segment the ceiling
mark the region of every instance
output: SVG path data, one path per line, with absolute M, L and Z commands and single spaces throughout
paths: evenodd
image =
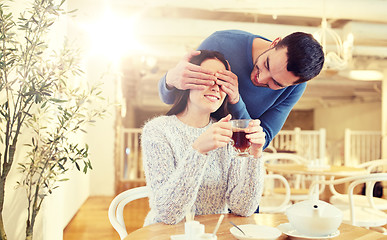
M 124 74 L 123 79 L 130 98 L 138 107 L 158 108 L 166 106 L 160 102 L 157 91 L 157 81 L 168 69 L 175 65 L 188 50 L 195 49 L 203 39 L 215 31 L 225 29 L 241 29 L 273 39 L 279 36 L 283 37 L 292 32 L 301 31 L 313 33 L 319 29 L 324 12 L 328 21 L 336 32 L 343 37 L 347 32 L 352 32 L 354 36 L 353 58 L 347 70 L 341 71 L 324 71 L 317 77 L 309 82 L 306 91 L 294 109 L 311 109 L 323 107 L 341 106 L 345 104 L 367 102 L 381 102 L 381 81 L 357 81 L 349 79 L 346 75 L 349 69 L 368 69 L 385 71 L 387 67 L 387 0 L 329 0 L 321 1 L 299 0 L 193 0 L 189 1 L 185 0 L 111 0 L 110 4 L 115 14 L 122 16 L 137 16 L 134 30 L 140 42 L 148 48 L 133 50 L 123 63 Z

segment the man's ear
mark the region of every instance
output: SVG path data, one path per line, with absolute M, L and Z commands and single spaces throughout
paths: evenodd
M 278 42 L 282 40 L 282 38 L 281 37 L 277 37 L 274 41 L 273 40 L 270 46 L 271 47 L 275 47 L 278 43 Z

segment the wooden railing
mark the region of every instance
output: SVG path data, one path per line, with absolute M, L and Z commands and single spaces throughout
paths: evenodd
M 380 131 L 354 131 L 349 129 L 345 129 L 344 144 L 344 159 L 345 165 L 350 166 L 355 166 L 359 164 L 372 160 L 381 159 L 381 144 L 382 136 Z
M 118 185 L 125 189 L 145 185 L 145 180 L 142 161 L 140 141 L 141 135 L 141 129 L 134 128 L 128 129 L 121 129 L 120 136 L 119 162 L 116 166 L 118 172 L 116 175 L 120 183 Z M 315 130 L 302 130 L 298 127 L 293 130 L 281 130 L 269 145 L 279 152 L 282 151 L 294 152 L 302 156 L 308 160 L 319 159 L 326 159 L 326 133 L 325 129 Z M 352 131 L 346 128 L 345 133 L 344 147 L 345 164 L 351 166 L 371 160 L 381 158 L 381 133 L 376 131 Z M 332 162 L 326 162 L 329 164 L 336 164 Z
M 130 188 L 145 185 L 145 180 L 142 161 L 141 152 L 141 135 L 142 129 L 138 128 L 122 128 L 119 134 L 120 139 L 119 142 L 120 148 L 118 152 L 119 156 L 118 162 L 116 165 L 116 176 L 118 183 L 116 183 L 116 192 L 118 193 Z
M 300 155 L 309 160 L 322 159 L 326 159 L 325 153 L 326 145 L 326 129 L 314 130 L 301 130 L 300 128 L 296 128 L 293 130 L 281 130 L 274 138 L 270 144 L 278 151 L 287 151 L 296 153 Z
M 140 141 L 142 129 L 136 128 L 122 128 L 120 134 L 119 164 L 116 164 L 118 173 L 116 175 L 119 182 L 117 191 L 121 191 L 123 188 L 127 188 L 144 185 L 145 184 L 145 180 L 142 162 Z M 313 131 L 305 131 L 298 128 L 292 130 L 283 130 L 274 138 L 271 145 L 276 149 L 287 151 L 294 151 L 307 159 L 323 158 L 325 153 L 325 131 L 324 129 Z

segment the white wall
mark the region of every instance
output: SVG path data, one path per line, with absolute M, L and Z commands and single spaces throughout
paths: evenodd
M 105 94 L 112 103 L 109 109 L 107 116 L 103 120 L 98 120 L 95 126 L 89 127 L 86 140 L 89 145 L 93 169 L 90 173 L 90 195 L 114 196 L 114 155 L 115 133 L 115 114 L 113 102 L 115 98 L 114 95 L 117 77 L 109 70 L 109 62 L 107 62 L 103 56 L 94 56 L 88 59 L 88 77 L 89 81 L 99 81 L 104 73 L 103 82 L 104 86 L 103 89 Z
M 69 24 L 69 37 L 77 43 L 85 55 L 83 59 L 88 81 L 92 83 L 103 82 L 103 94 L 111 104 L 108 110 L 108 115 L 103 119 L 98 120 L 96 124 L 87 129 L 88 132 L 86 140 L 90 148 L 90 156 L 93 168 L 90 174 L 90 181 L 89 183 L 90 195 L 97 196 L 95 195 L 114 196 L 114 155 L 115 133 L 115 105 L 117 82 L 119 77 L 117 67 L 117 62 L 113 62 L 109 56 L 111 52 L 111 44 L 107 41 L 101 41 L 107 35 L 105 27 L 102 22 L 97 20 L 103 17 L 106 4 L 104 0 L 96 0 L 92 2 L 73 0 L 68 0 L 69 9 L 77 9 L 76 16 Z M 113 60 L 118 60 L 118 56 Z
M 338 107 L 334 107 L 315 109 L 314 114 L 314 125 L 315 129 L 325 128 L 327 141 L 326 151 L 326 155 L 331 163 L 336 164 L 341 164 L 344 160 L 344 129 L 347 128 L 355 130 L 381 131 L 381 103 L 358 103 Z
M 326 128 L 327 132 L 327 140 L 338 140 L 344 138 L 344 129 L 349 128 L 353 130 L 360 130 L 381 131 L 381 103 L 358 103 L 356 104 L 352 104 L 339 107 L 335 107 L 323 108 L 315 109 L 314 123 L 315 129 Z
M 93 188 L 93 194 L 100 195 L 113 195 L 114 189 L 114 160 L 113 156 L 114 138 L 114 115 L 111 108 L 109 116 L 105 119 L 96 123 L 96 126 L 89 129 L 89 136 L 74 136 L 81 141 L 83 139 L 89 143 L 90 148 L 89 152 L 93 167 L 95 172 L 86 175 L 75 169 L 68 172 L 66 177 L 71 179 L 69 181 L 61 183 L 59 188 L 55 189 L 52 195 L 45 198 L 43 206 L 37 219 L 34 231 L 34 240 L 59 240 L 63 238 L 63 229 L 68 223 L 84 202 L 91 193 L 90 188 Z M 6 195 L 3 214 L 8 240 L 25 239 L 25 232 L 27 208 L 26 194 L 24 189 L 15 189 L 16 181 L 20 181 L 21 176 L 17 168 L 17 163 L 22 162 L 25 156 L 25 151 L 21 151 L 23 146 L 19 144 L 15 158 L 15 161 L 6 182 Z M 101 74 L 106 72 L 107 66 L 105 62 L 94 59 L 88 63 L 85 63 L 87 75 L 82 79 L 89 81 L 95 81 L 96 78 L 100 79 Z M 56 47 L 61 45 L 67 30 L 67 23 L 64 19 L 50 34 L 51 41 L 50 46 Z M 18 11 L 24 11 L 30 0 L 12 2 L 12 7 L 15 16 L 19 16 Z M 114 79 L 110 78 L 111 81 L 106 82 L 104 89 L 104 95 L 110 98 L 113 93 L 114 85 Z M 19 143 L 26 142 L 30 140 L 27 133 L 19 138 Z M 68 37 L 71 38 L 77 37 L 76 33 Z M 69 5 L 69 9 L 73 9 L 70 0 Z M 69 32 L 72 33 L 71 26 Z M 82 47 L 82 41 L 79 47 Z

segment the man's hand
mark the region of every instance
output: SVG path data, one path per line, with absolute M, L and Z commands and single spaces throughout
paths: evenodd
M 216 78 L 214 73 L 199 66 L 189 62 L 192 57 L 200 54 L 200 51 L 192 51 L 183 57 L 184 58 L 173 68 L 168 71 L 166 76 L 166 80 L 167 88 L 172 89 L 170 88 L 174 87 L 181 90 L 192 89 L 203 90 L 206 85 L 211 86 L 215 84 Z
M 212 150 L 225 146 L 229 143 L 232 136 L 232 127 L 229 121 L 231 118 L 230 114 L 213 124 L 203 133 L 196 139 L 192 146 L 195 149 L 199 152 L 204 154 Z
M 228 96 L 228 102 L 231 104 L 235 104 L 240 101 L 239 100 L 238 79 L 238 78 L 235 74 L 231 72 L 231 68 L 229 64 L 228 62 L 228 64 L 230 71 L 225 70 L 221 70 L 216 73 L 215 75 L 217 78 L 216 84 L 218 84 L 221 88 Z

